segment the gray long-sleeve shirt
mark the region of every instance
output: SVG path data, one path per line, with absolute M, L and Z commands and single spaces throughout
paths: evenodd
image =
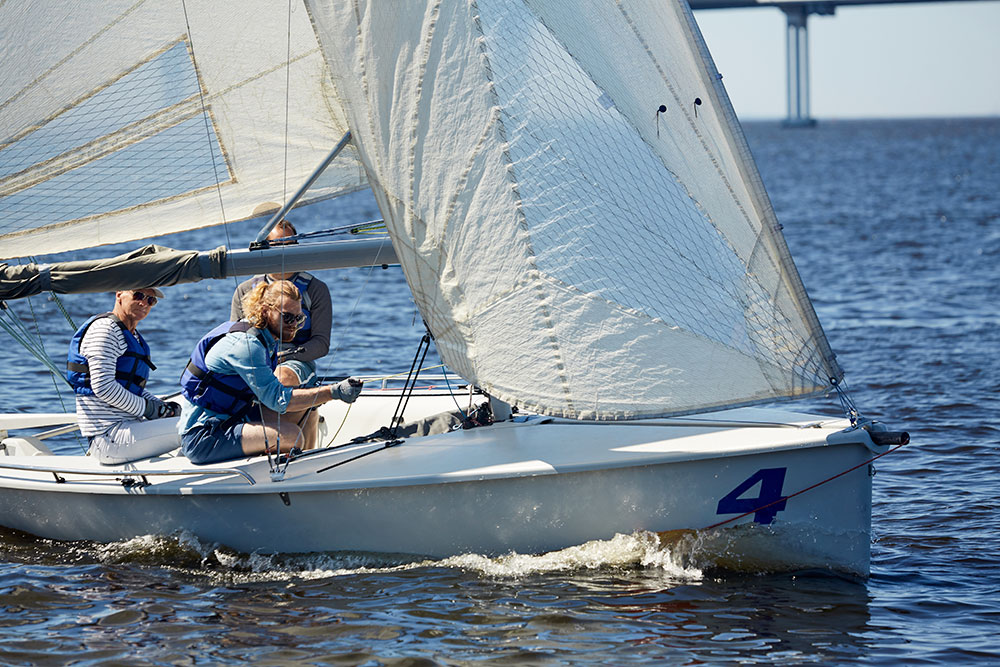
M 324 356 L 329 352 L 333 314 L 332 301 L 328 287 L 321 281 L 313 277 L 308 288 L 309 309 L 311 321 L 311 337 L 299 347 L 298 351 L 282 357 L 282 361 L 294 360 L 305 361 L 314 361 Z M 230 319 L 234 322 L 244 318 L 242 299 L 258 280 L 264 279 L 271 283 L 271 276 L 255 276 L 239 284 L 232 298 Z

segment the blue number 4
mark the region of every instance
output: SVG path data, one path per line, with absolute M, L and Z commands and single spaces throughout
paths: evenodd
M 785 509 L 786 500 L 782 495 L 782 489 L 786 468 L 761 469 L 748 478 L 720 500 L 717 507 L 717 514 L 741 514 L 754 512 L 754 521 L 763 524 L 770 524 L 774 519 L 777 512 Z M 754 498 L 743 498 L 739 497 L 760 481 L 760 488 L 759 495 Z

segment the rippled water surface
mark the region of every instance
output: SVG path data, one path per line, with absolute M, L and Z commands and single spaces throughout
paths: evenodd
M 112 545 L 54 543 L 0 530 L 0 662 L 9 664 L 200 663 L 419 665 L 425 664 L 866 663 L 896 664 L 1000 662 L 1000 539 L 998 533 L 1000 362 L 1000 120 L 823 122 L 814 130 L 783 130 L 775 124 L 748 124 L 746 131 L 796 261 L 847 376 L 855 399 L 866 413 L 912 432 L 913 444 L 879 461 L 874 486 L 872 576 L 864 582 L 811 571 L 776 574 L 723 572 L 660 544 L 649 534 L 624 535 L 541 556 L 484 557 L 472 554 L 434 562 L 357 553 L 270 557 L 234 553 L 186 536 L 143 538 Z M 335 296 L 335 352 L 323 363 L 325 372 L 386 372 L 408 366 L 420 334 L 419 321 L 397 269 L 321 272 Z M 196 335 L 227 313 L 233 284 L 219 282 L 174 287 L 142 328 L 157 354 L 159 391 L 169 390 Z M 57 400 L 50 377 L 12 344 L 0 345 L 0 411 L 46 410 Z M 379 217 L 369 197 L 357 196 L 296 216 L 305 231 Z M 70 327 L 53 302 L 36 298 L 13 306 L 26 318 L 34 312 L 54 358 L 61 355 Z M 227 229 L 186 233 L 165 240 L 174 247 L 245 246 L 255 230 L 235 225 Z M 75 322 L 110 306 L 106 295 L 82 295 L 63 299 Z M 833 401 L 813 401 L 801 408 L 835 413 Z M 71 452 L 79 445 L 68 438 L 59 447 Z

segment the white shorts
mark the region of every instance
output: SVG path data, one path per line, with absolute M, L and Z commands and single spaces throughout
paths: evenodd
M 89 454 L 96 457 L 101 464 L 110 465 L 124 463 L 159 455 L 180 447 L 180 437 L 177 431 L 178 417 L 153 420 L 127 420 L 110 427 L 105 433 L 90 437 Z

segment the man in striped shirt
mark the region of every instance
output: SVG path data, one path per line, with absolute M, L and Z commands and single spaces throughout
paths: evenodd
M 114 310 L 93 317 L 76 332 L 71 341 L 67 364 L 67 377 L 76 394 L 76 409 L 80 430 L 90 441 L 90 453 L 102 464 L 119 464 L 165 453 L 180 446 L 175 419 L 167 419 L 179 415 L 179 405 L 172 402 L 166 403 L 145 389 L 149 372 L 155 368 L 150 358 L 149 348 L 136 328 L 137 323 L 146 317 L 163 294 L 156 287 L 116 292 Z

